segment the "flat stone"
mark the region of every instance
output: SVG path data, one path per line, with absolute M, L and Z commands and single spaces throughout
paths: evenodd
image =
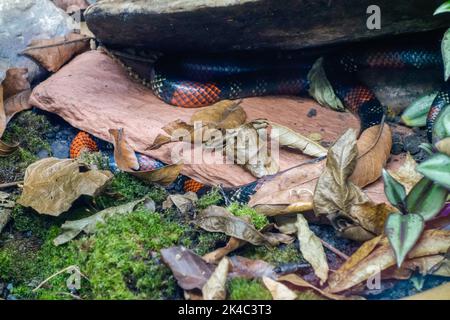
M 169 123 L 178 119 L 188 121 L 196 109 L 180 108 L 169 106 L 154 96 L 150 90 L 130 78 L 125 70 L 106 55 L 98 51 L 90 51 L 79 56 L 34 89 L 30 100 L 33 105 L 41 109 L 57 114 L 75 127 L 88 132 L 103 140 L 112 142 L 108 130 L 112 128 L 124 128 L 129 144 L 137 151 L 156 158 L 167 163 L 171 163 L 171 152 L 181 143 L 174 143 L 164 146 L 157 150 L 147 150 L 158 134 L 164 134 L 162 127 Z M 351 113 L 341 113 L 323 108 L 311 99 L 295 97 L 262 97 L 244 99 L 242 105 L 247 115 L 248 120 L 264 118 L 288 127 L 306 136 L 312 133 L 321 133 L 324 142 L 332 142 L 349 128 L 359 129 L 359 122 Z M 235 187 L 254 181 L 254 177 L 238 165 L 228 164 L 208 164 L 213 158 L 209 152 L 203 152 L 203 161 L 199 163 L 191 163 L 190 159 L 184 158 L 185 165 L 182 173 L 206 184 L 215 185 L 221 184 L 226 187 Z M 282 170 L 295 166 L 312 158 L 301 154 L 283 149 L 280 152 L 280 165 Z M 312 118 L 306 117 L 311 108 L 315 108 L 318 114 Z
M 64 35 L 75 27 L 72 19 L 48 0 L 0 0 L 0 24 L 1 28 L 0 33 L 0 83 L 4 79 L 6 70 L 10 68 L 20 67 L 27 68 L 29 73 L 28 78 L 31 82 L 46 74 L 46 71 L 31 59 L 20 54 L 28 45 L 34 39 L 47 39 Z
M 90 30 L 104 43 L 111 46 L 144 47 L 164 52 L 190 51 L 215 52 L 232 50 L 273 49 L 296 49 L 354 41 L 404 33 L 419 32 L 448 27 L 448 15 L 433 16 L 434 10 L 441 4 L 443 0 L 396 0 L 380 0 L 375 3 L 381 10 L 381 29 L 369 30 L 367 26 L 367 8 L 374 2 L 357 0 L 337 1 L 271 0 L 162 0 L 113 0 L 98 2 L 87 9 L 85 15 Z

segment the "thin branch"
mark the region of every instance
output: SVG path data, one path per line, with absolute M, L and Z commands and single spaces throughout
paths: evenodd
M 338 256 L 345 260 L 348 260 L 349 258 L 349 256 L 348 256 L 339 250 L 337 249 L 327 242 L 321 239 L 320 240 L 322 244 L 322 245 L 334 253 Z
M 12 182 L 8 183 L 0 184 L 0 189 L 4 189 L 12 187 L 16 187 L 19 186 L 19 185 L 24 183 L 24 181 L 19 181 L 15 182 Z

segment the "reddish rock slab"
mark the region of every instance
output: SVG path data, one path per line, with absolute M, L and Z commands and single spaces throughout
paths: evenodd
M 164 133 L 161 129 L 164 125 L 178 119 L 189 121 L 191 115 L 199 109 L 187 109 L 170 106 L 156 98 L 150 90 L 130 79 L 126 71 L 106 55 L 98 51 L 89 51 L 77 57 L 59 71 L 34 89 L 31 98 L 31 103 L 38 108 L 57 114 L 74 126 L 104 140 L 111 141 L 108 130 L 112 128 L 124 128 L 129 143 L 137 151 L 159 159 L 167 163 L 171 163 L 171 152 L 179 143 L 167 145 L 157 150 L 146 150 L 158 134 Z M 352 114 L 336 112 L 323 108 L 309 98 L 289 97 L 263 97 L 245 99 L 242 104 L 249 120 L 263 118 L 286 126 L 302 134 L 320 133 L 325 141 L 332 142 L 348 128 L 359 128 L 359 122 Z M 230 187 L 242 185 L 256 180 L 253 176 L 237 165 L 229 164 L 192 164 L 185 161 L 184 174 L 206 184 Z M 281 171 L 292 167 L 312 158 L 296 152 L 281 149 L 280 156 Z M 315 108 L 318 114 L 313 117 L 306 116 L 311 108 Z M 212 158 L 211 154 L 204 152 L 204 163 Z

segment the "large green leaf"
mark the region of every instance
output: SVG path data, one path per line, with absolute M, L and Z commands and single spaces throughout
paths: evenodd
M 413 127 L 422 127 L 426 126 L 426 121 L 429 110 L 433 102 L 437 95 L 437 92 L 433 92 L 433 93 L 422 96 L 416 100 L 407 107 L 403 113 L 401 117 L 402 121 L 408 126 Z
M 386 222 L 385 231 L 396 257 L 398 267 L 400 267 L 409 252 L 414 246 L 420 237 L 421 234 L 424 227 L 424 221 L 421 215 L 415 214 L 402 215 L 401 213 L 392 213 L 388 218 Z
M 443 13 L 450 12 L 450 1 L 446 1 L 435 10 L 434 15 L 440 14 Z
M 444 65 L 444 76 L 447 81 L 450 76 L 450 29 L 448 29 L 445 33 L 443 39 L 441 43 L 441 48 Z M 450 5 L 449 6 L 449 2 L 447 2 L 447 10 Z
M 408 212 L 418 214 L 422 216 L 425 221 L 429 220 L 438 214 L 443 207 L 446 201 L 448 195 L 448 191 L 443 187 L 435 183 L 427 178 L 422 178 L 413 188 L 408 195 L 406 201 Z
M 384 190 L 387 198 L 391 204 L 399 209 L 399 210 L 404 211 L 405 207 L 406 190 L 405 190 L 404 186 L 390 175 L 389 172 L 383 169 Z
M 426 177 L 448 189 L 450 189 L 450 156 L 445 154 L 439 153 L 432 157 L 422 163 L 418 165 L 417 170 Z

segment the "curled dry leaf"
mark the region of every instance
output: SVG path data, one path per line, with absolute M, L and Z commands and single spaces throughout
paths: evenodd
M 250 223 L 228 212 L 225 208 L 217 206 L 211 206 L 202 211 L 195 221 L 196 224 L 203 229 L 210 232 L 221 232 L 226 234 L 229 236 L 244 240 L 255 245 L 262 245 L 266 244 L 271 245 L 275 245 L 279 244 L 278 240 L 272 238 L 265 235 L 260 232 Z
M 312 289 L 317 292 L 321 295 L 329 299 L 334 300 L 364 300 L 364 298 L 355 296 L 348 297 L 340 295 L 329 293 L 314 286 L 303 279 L 299 276 L 295 274 L 289 274 L 278 278 L 278 282 L 279 281 L 287 282 L 295 286 L 303 288 L 308 288 Z
M 272 155 L 269 145 L 268 129 L 269 125 L 266 120 L 254 120 L 235 129 L 227 130 L 225 145 L 225 151 L 228 156 L 233 155 L 232 159 L 234 163 L 241 165 L 246 169 L 254 176 L 258 178 L 269 175 L 273 175 L 279 171 L 279 165 Z
M 200 122 L 202 126 L 206 126 L 219 129 L 229 129 L 236 128 L 244 124 L 247 118 L 246 114 L 244 110 L 240 105 L 241 101 L 236 101 L 224 100 L 206 108 L 203 108 L 193 114 L 190 120 L 192 125 L 196 122 Z
M 391 175 L 393 177 L 404 186 L 407 193 L 422 179 L 422 175 L 416 171 L 417 164 L 413 157 L 408 153 L 407 154 L 405 160 L 403 164 L 399 169 L 395 171 L 389 170 L 388 171 Z
M 169 195 L 165 201 L 163 203 L 163 209 L 167 209 L 170 208 L 175 205 L 175 206 L 181 213 L 185 214 L 189 211 L 193 209 L 195 203 L 198 199 L 197 194 L 193 192 L 188 192 L 182 195 L 180 194 Z
M 57 72 L 63 65 L 69 61 L 75 56 L 84 52 L 90 50 L 90 37 L 75 33 L 69 33 L 68 35 L 51 39 L 33 40 L 27 48 L 22 53 L 32 58 L 38 62 L 46 69 L 51 72 Z
M 363 131 L 357 142 L 358 154 L 357 162 L 352 174 L 349 179 L 353 183 L 359 187 L 362 188 L 374 182 L 380 178 L 383 169 L 390 155 L 392 144 L 392 136 L 390 128 L 386 123 L 383 127 L 380 125 L 371 127 Z
M 276 274 L 274 271 L 274 266 L 262 260 L 254 260 L 239 256 L 234 256 L 229 258 L 232 266 L 230 273 L 230 278 L 234 277 L 252 279 L 258 279 L 264 277 L 268 277 L 274 279 L 276 278 Z
M 325 291 L 335 293 L 343 291 L 353 287 L 384 270 L 395 265 L 396 261 L 395 255 L 386 237 L 372 239 L 369 243 L 364 245 L 350 258 L 351 262 L 347 262 L 336 272 L 331 275 L 328 282 L 329 286 Z M 407 258 L 411 259 L 441 254 L 446 253 L 450 247 L 450 231 L 440 230 L 425 230 L 416 245 L 409 253 Z
M 224 257 L 230 253 L 246 244 L 247 242 L 243 240 L 232 237 L 231 237 L 225 246 L 217 249 L 203 256 L 203 259 L 209 263 L 216 263 L 222 259 Z
M 316 275 L 320 280 L 321 284 L 327 282 L 329 269 L 327 261 L 325 252 L 322 244 L 319 238 L 310 230 L 307 222 L 303 215 L 297 215 L 297 220 L 296 224 L 298 237 L 300 245 L 300 250 L 303 256 L 311 265 Z
M 352 174 L 357 162 L 356 134 L 354 130 L 349 130 L 341 137 L 340 137 L 330 149 L 328 154 L 325 171 L 320 177 L 315 188 L 314 199 L 314 211 L 318 214 L 327 214 L 332 224 L 341 236 L 358 241 L 365 241 L 372 238 L 383 231 L 384 222 L 391 211 L 391 207 L 385 204 L 373 204 L 365 193 L 349 179 Z
M 211 276 L 203 287 L 202 290 L 204 300 L 225 300 L 226 296 L 226 282 L 228 274 L 230 268 L 230 264 L 229 260 L 225 256 L 220 262 L 214 271 Z
M 71 207 L 72 203 L 82 195 L 93 196 L 103 189 L 113 176 L 110 171 L 90 170 L 84 165 L 75 160 L 67 159 L 46 158 L 38 161 L 32 164 L 26 169 L 24 181 L 23 193 L 17 202 L 22 205 L 27 207 L 31 207 L 39 213 L 57 216 L 66 211 Z
M 356 134 L 355 130 L 349 129 L 337 140 L 329 150 L 325 170 L 320 177 L 315 188 L 314 197 L 314 211 L 318 214 L 330 214 L 338 212 L 345 213 L 349 213 L 351 208 L 354 204 L 367 202 L 368 198 L 356 185 L 348 180 L 356 166 L 358 152 L 356 144 Z
M 270 121 L 271 129 L 271 138 L 277 141 L 279 141 L 279 145 L 299 150 L 303 153 L 310 156 L 315 157 L 321 157 L 326 156 L 328 150 L 315 141 L 304 136 L 284 126 L 271 122 Z
M 113 139 L 115 161 L 119 169 L 129 173 L 146 182 L 151 183 L 157 183 L 164 186 L 170 184 L 177 178 L 181 171 L 183 166 L 182 164 L 172 164 L 155 170 L 143 171 L 139 171 L 139 163 L 133 148 L 127 143 L 125 133 L 123 129 L 110 129 L 109 131 Z
M 19 143 L 13 144 L 8 144 L 0 140 L 0 157 L 5 157 L 10 155 L 16 151 L 19 147 Z
M 28 68 L 12 68 L 7 70 L 5 78 L 2 83 L 3 87 L 3 97 L 5 100 L 23 91 L 30 89 L 30 84 L 28 80 Z
M 110 129 L 109 132 L 113 139 L 114 151 L 114 158 L 118 168 L 123 171 L 135 171 L 139 170 L 139 163 L 137 158 L 133 149 L 127 142 L 125 137 L 124 128 L 118 129 Z
M 55 246 L 61 245 L 70 241 L 83 232 L 86 234 L 93 234 L 96 230 L 98 224 L 104 224 L 106 220 L 114 216 L 125 215 L 132 212 L 138 204 L 143 202 L 145 200 L 143 199 L 131 202 L 119 206 L 108 208 L 104 210 L 100 211 L 93 215 L 80 220 L 72 221 L 67 221 L 61 226 L 62 232 L 59 236 L 55 238 L 53 242 Z
M 267 289 L 269 290 L 274 300 L 295 300 L 297 297 L 296 293 L 291 290 L 286 286 L 283 284 L 272 279 L 267 277 L 263 277 L 262 280 Z
M 190 250 L 182 246 L 177 246 L 164 249 L 161 250 L 161 255 L 164 262 L 171 270 L 179 286 L 185 290 L 202 289 L 212 274 L 214 269 L 213 265 L 209 264 Z
M 18 113 L 25 110 L 31 109 L 32 107 L 29 101 L 30 96 L 31 94 L 31 90 L 25 90 L 9 98 L 4 102 L 4 106 L 6 118 L 6 123 L 7 123 Z

